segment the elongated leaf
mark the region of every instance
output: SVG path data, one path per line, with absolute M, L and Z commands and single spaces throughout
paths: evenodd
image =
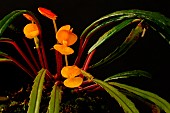
M 118 58 L 124 54 L 135 44 L 143 30 L 142 25 L 141 27 L 141 23 L 139 23 L 134 30 L 133 28 L 131 32 L 129 35 L 122 44 L 118 47 L 116 49 L 103 59 L 102 59 L 98 62 L 94 64 L 91 66 L 89 67 L 93 68 L 97 66 L 101 65 L 105 63 L 110 63 Z
M 83 70 L 81 70 L 81 74 L 89 80 L 92 80 L 94 77 L 89 73 Z
M 170 113 L 170 103 L 169 103 L 164 99 L 155 94 L 148 91 L 142 90 L 141 89 L 126 85 L 127 84 L 122 84 L 115 82 L 109 82 L 110 86 L 111 85 L 117 86 L 133 93 L 142 97 L 143 98 L 144 98 L 154 103 L 163 110 L 167 113 Z
M 7 58 L 0 58 L 0 62 L 10 62 L 13 61 Z
M 152 29 L 153 27 L 155 31 L 157 31 L 170 45 L 170 36 L 169 38 L 170 32 L 170 19 L 166 17 L 158 12 L 147 11 L 143 10 L 139 10 L 133 9 L 135 10 L 123 10 L 114 12 L 104 16 L 95 21 L 86 28 L 82 33 L 80 37 L 81 37 L 80 45 L 82 46 L 83 45 L 82 42 L 84 39 L 85 38 L 90 38 L 98 31 L 100 31 L 100 29 L 105 29 L 107 25 L 109 25 L 115 22 L 121 21 L 125 21 L 127 19 L 142 19 L 146 22 L 147 26 L 151 26 Z M 81 52 L 84 50 L 80 49 L 79 50 L 79 55 L 81 58 Z M 85 47 L 87 43 L 87 39 L 85 42 L 86 42 L 83 47 Z M 91 67 L 91 68 L 97 66 L 97 64 L 96 64 L 92 66 Z M 91 52 L 95 47 L 93 49 L 91 48 L 89 52 Z M 117 58 L 118 58 L 117 56 L 114 60 Z M 123 55 L 126 51 L 122 54 Z
M 32 90 L 30 95 L 30 99 L 28 105 L 29 105 L 27 113 L 39 113 L 40 104 L 41 100 L 42 93 L 44 80 L 46 72 L 46 70 L 42 68 L 38 73 L 38 74 L 35 79 L 34 82 L 33 87 L 32 85 Z
M 14 42 L 14 40 L 9 38 L 1 37 L 0 40 L 0 42 L 10 42 L 8 43 L 13 42 Z
M 11 16 L 12 15 L 16 14 L 18 11 L 19 10 L 14 10 L 16 11 L 13 11 L 7 15 L 2 19 L 0 21 L 0 29 L 4 24 L 5 22 L 6 24 L 6 20 L 8 20 Z
M 13 11 L 4 17 L 0 22 L 0 37 L 1 37 L 3 33 L 6 29 L 13 21 L 14 20 L 19 16 L 24 13 L 27 13 L 33 16 L 35 15 L 31 12 L 27 10 L 16 10 L 14 11 Z
M 51 93 L 51 97 L 50 95 L 51 98 L 49 104 L 47 113 L 59 113 L 60 109 L 61 95 L 62 92 L 61 87 L 60 87 L 55 84 L 53 87 L 53 89 Z
M 108 39 L 116 33 L 128 25 L 133 21 L 133 19 L 130 19 L 126 20 L 119 24 L 115 26 L 111 29 L 102 35 L 96 43 L 89 49 L 88 54 L 98 47 L 99 46 Z
M 98 29 L 100 25 L 100 29 L 102 28 L 104 28 L 104 26 L 106 26 L 115 22 L 116 22 L 127 19 L 132 18 L 134 18 L 135 20 L 136 16 L 137 15 L 131 14 L 122 14 L 124 13 L 115 15 L 112 13 L 107 15 L 106 15 L 102 17 L 95 21 L 86 28 L 82 33 L 80 37 L 82 37 L 80 38 L 88 37 L 88 35 L 92 34 L 97 31 L 100 30 Z M 116 13 L 115 11 L 114 13 Z
M 112 19 L 116 22 L 122 20 L 133 18 L 134 19 L 143 19 L 148 21 L 149 25 L 154 23 L 155 24 L 160 28 L 166 32 L 163 33 L 164 35 L 167 34 L 169 35 L 166 35 L 165 39 L 169 42 L 170 40 L 170 38 L 168 37 L 170 34 L 170 19 L 167 17 L 166 17 L 160 13 L 159 12 L 155 12 L 142 10 L 132 9 L 134 10 L 126 10 L 116 11 L 107 15 L 104 16 L 95 21 L 84 30 L 81 36 L 83 37 L 87 35 L 89 31 L 90 32 L 91 31 L 102 22 L 107 21 L 110 19 Z M 162 32 L 161 30 L 160 34 Z M 158 31 L 159 33 L 159 30 Z
M 82 33 L 80 37 L 81 38 L 88 38 L 92 36 L 92 34 L 93 34 L 101 29 L 103 29 L 109 25 L 113 24 L 114 23 L 122 20 L 128 17 L 126 16 L 128 15 L 123 16 L 122 14 L 121 16 L 117 16 L 113 18 L 108 18 L 110 17 L 106 18 L 101 18 L 95 21 L 86 28 Z M 128 16 L 129 18 L 132 16 Z
M 107 82 L 111 80 L 122 78 L 136 77 L 145 76 L 143 77 L 151 78 L 151 74 L 145 71 L 139 70 L 135 70 L 131 71 L 128 71 L 119 73 L 109 77 L 104 80 L 106 82 Z
M 140 101 L 142 103 L 148 106 L 148 108 L 149 106 L 152 111 L 152 113 L 161 113 L 161 109 L 156 105 L 152 102 L 148 101 L 145 100 L 147 99 L 145 99 L 140 96 L 128 91 L 124 89 L 122 90 L 123 89 L 119 89 L 119 91 L 126 95 L 127 96 L 128 96 Z
M 96 79 L 93 79 L 94 82 L 98 84 L 106 90 L 111 96 L 111 97 L 115 98 L 117 102 L 121 105 L 125 113 L 139 113 L 138 109 L 135 107 L 134 103 L 130 100 L 123 94 L 117 90 L 117 89 L 110 85 L 106 82 Z
M 1 51 L 0 52 L 0 56 L 1 56 L 8 59 L 14 63 L 24 71 L 33 78 L 35 77 L 32 75 L 35 75 L 31 73 L 28 69 L 29 68 L 27 68 L 23 65 L 18 62 L 17 60 L 5 53 Z
M 120 20 L 132 19 L 130 18 L 137 19 L 143 19 L 147 24 L 149 26 L 159 33 L 170 45 L 170 19 L 167 17 L 166 17 L 158 12 L 147 11 L 143 10 L 120 10 L 122 11 L 117 11 L 104 16 L 95 21 L 89 26 L 84 30 L 81 36 L 84 37 L 88 35 L 86 34 L 93 34 L 93 32 L 100 29 L 95 29 L 97 28 L 96 26 L 100 25 L 101 22 L 103 22 L 103 23 L 111 20 L 111 19 L 115 19 L 115 21 L 115 22 Z M 107 62 L 108 61 L 107 59 L 108 57 L 112 56 L 112 54 L 110 55 L 104 59 L 103 59 L 97 63 L 91 66 L 91 68 L 92 68 Z M 114 57 L 110 62 L 118 58 L 126 52 L 128 52 L 124 50 L 124 52 L 122 51 L 123 53 L 117 55 L 114 53 L 115 54 Z M 114 51 L 117 51 L 122 50 L 118 48 Z M 95 47 L 92 50 L 91 48 L 89 52 L 91 52 Z M 120 18 L 117 20 L 114 18 Z M 102 26 L 99 27 L 102 28 Z M 105 28 L 104 26 L 103 29 Z M 126 50 L 128 50 L 127 48 Z M 122 16 L 122 19 L 121 18 Z M 113 21 L 112 22 L 113 24 Z
M 165 35 L 166 34 L 167 34 L 165 39 L 169 42 L 170 40 L 170 36 L 169 38 L 170 32 L 170 19 L 162 14 L 158 12 L 154 12 L 150 11 L 140 10 L 135 9 L 133 10 L 123 10 L 114 12 L 107 15 L 103 17 L 96 21 L 107 19 L 105 18 L 114 18 L 118 16 L 123 16 L 121 17 L 126 16 L 128 18 L 133 18 L 131 17 L 135 18 L 134 17 L 142 19 L 147 20 L 149 25 L 153 24 L 151 23 L 157 24 L 155 25 L 163 30 L 164 31 L 160 31 L 161 33 Z

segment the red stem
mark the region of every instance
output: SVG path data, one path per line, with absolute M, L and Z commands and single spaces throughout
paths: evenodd
M 83 40 L 85 39 L 81 38 L 80 39 L 79 48 L 77 57 L 74 64 L 75 65 L 79 66 L 81 56 L 83 51 L 82 50 Z
M 40 68 L 31 50 L 26 40 L 25 39 L 24 37 L 23 39 L 24 43 L 26 46 L 29 53 L 35 64 L 38 70 L 40 70 Z
M 104 90 L 101 86 L 97 85 L 99 86 L 91 90 L 88 90 L 88 92 L 94 92 L 98 90 Z
M 79 51 L 78 51 L 78 55 L 75 61 L 75 63 L 74 63 L 75 65 L 79 65 L 82 54 L 89 40 L 95 32 L 92 33 L 86 36 L 85 36 L 85 34 L 81 36 L 81 38 L 80 38 Z M 85 39 L 85 40 L 84 39 Z M 84 41 L 84 42 L 83 42 Z
M 26 40 L 25 39 L 24 37 L 23 40 L 25 44 L 30 55 L 34 62 L 37 67 L 38 70 L 40 70 L 40 68 L 31 50 Z M 49 79 L 53 79 L 53 77 L 51 73 L 47 70 L 46 74 L 47 74 L 48 77 L 47 79 L 51 78 Z M 42 63 L 42 58 L 40 58 L 41 60 Z M 41 65 L 42 65 L 42 64 L 41 63 Z
M 74 92 L 85 91 L 86 90 L 90 90 L 98 87 L 100 85 L 96 84 L 93 84 L 86 87 L 77 89 L 76 88 Z
M 11 60 L 19 67 L 28 74 L 31 78 L 35 78 L 31 72 L 25 67 L 16 60 L 13 58 L 9 56 L 4 54 L 0 54 L 2 56 Z
M 26 56 L 15 42 L 11 40 L 3 39 L 5 40 L 1 39 L 0 42 L 6 42 L 12 44 L 20 54 L 30 67 L 33 71 L 35 75 L 37 75 L 37 71 L 30 61 Z
M 46 73 L 49 79 L 52 80 L 53 80 L 53 76 L 48 69 L 47 71 L 46 69 Z
M 80 36 L 80 41 L 78 55 L 76 59 L 74 64 L 77 65 L 79 65 L 82 54 L 90 38 L 99 30 L 105 27 L 107 24 L 104 26 L 99 27 L 96 29 L 94 30 L 96 31 L 90 32 L 91 31 L 92 31 L 95 26 L 96 28 L 97 24 L 96 22 L 96 26 L 94 23 L 93 28 L 92 26 L 89 30 L 88 28 L 88 31 L 87 31 Z M 84 44 L 83 42 L 84 40 Z
M 39 56 L 40 62 L 43 68 L 48 69 L 48 64 L 47 59 L 45 53 L 45 51 L 42 38 L 42 32 L 41 27 L 37 19 L 35 18 L 34 17 L 34 16 L 32 17 L 36 20 L 34 20 L 39 30 L 39 38 L 40 36 L 39 40 L 39 44 L 40 44 L 38 49 L 37 50 Z M 39 50 L 39 48 L 40 48 L 40 49 Z
M 61 71 L 63 63 L 62 65 L 62 56 L 60 52 L 59 54 L 59 52 L 55 50 L 56 60 L 57 68 L 57 72 L 54 78 L 57 79 L 59 79 L 61 75 Z
M 82 87 L 86 85 L 92 84 L 94 82 L 91 80 L 87 80 L 83 81 L 83 83 L 81 85 Z
M 85 71 L 88 69 L 90 61 L 91 61 L 92 57 L 94 54 L 96 50 L 97 49 L 94 50 L 89 54 L 88 55 L 86 58 L 86 59 L 82 68 L 82 70 L 86 70 Z
M 40 63 L 42 68 L 45 68 L 42 56 L 40 48 L 36 48 L 38 55 Z
M 44 63 L 45 68 L 48 69 L 48 65 L 46 57 L 45 52 L 44 46 L 42 42 L 42 38 L 38 39 L 40 40 L 40 49 L 41 47 L 42 56 Z

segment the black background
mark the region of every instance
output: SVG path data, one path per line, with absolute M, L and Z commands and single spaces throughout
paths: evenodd
M 51 38 L 53 38 L 54 34 L 50 34 L 52 31 L 47 29 L 53 29 L 52 22 L 46 18 L 39 14 L 37 8 L 41 6 L 41 7 L 45 7 L 55 12 L 58 16 L 57 23 L 59 27 L 66 24 L 70 24 L 74 28 L 74 32 L 79 36 L 84 29 L 94 21 L 104 15 L 111 13 L 115 11 L 127 9 L 139 9 L 159 12 L 163 14 L 168 17 L 170 17 L 170 12 L 169 8 L 170 4 L 168 1 L 159 0 L 161 1 L 141 0 L 5 0 L 0 2 L 0 19 L 9 13 L 14 10 L 23 9 L 32 11 L 39 19 L 44 31 L 44 34 L 52 44 L 46 44 L 52 46 L 54 43 Z M 153 92 L 170 101 L 170 91 L 169 80 L 170 72 L 169 74 L 170 64 L 170 47 L 167 42 L 157 34 L 151 31 L 152 36 L 146 34 L 147 38 L 142 40 L 137 44 L 135 48 L 129 51 L 126 56 L 123 57 L 117 61 L 112 65 L 114 68 L 111 74 L 123 71 L 135 69 L 142 69 L 149 72 L 153 75 L 153 81 L 148 80 L 140 82 L 137 86 Z M 29 80 L 29 78 L 23 71 L 19 69 L 15 65 L 7 63 L 1 63 L 0 70 L 0 91 L 6 89 L 11 88 L 15 88 L 15 86 L 19 86 L 24 83 L 25 80 Z M 107 71 L 109 71 L 109 67 L 105 70 L 101 70 L 98 74 L 103 74 Z M 19 26 L 26 21 L 19 21 Z M 129 81 L 135 84 L 137 84 L 136 81 Z

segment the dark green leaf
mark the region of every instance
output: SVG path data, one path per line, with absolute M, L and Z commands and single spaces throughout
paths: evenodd
M 93 34 L 101 29 L 103 29 L 109 25 L 113 24 L 114 23 L 122 20 L 128 17 L 126 16 L 128 15 L 123 16 L 122 14 L 121 16 L 117 16 L 113 18 L 105 17 L 105 16 L 97 20 L 88 26 L 82 33 L 80 37 L 81 38 L 89 38 Z M 128 16 L 129 18 L 132 16 Z
M 142 90 L 138 88 L 133 87 L 125 84 L 121 84 L 116 82 L 109 82 L 110 86 L 111 85 L 117 86 L 126 90 L 142 97 L 143 98 L 148 100 L 154 103 L 159 107 L 165 111 L 166 113 L 170 113 L 170 103 L 169 103 L 164 99 L 155 94 L 148 91 Z
M 35 79 L 34 82 L 33 87 L 32 85 L 32 90 L 30 95 L 30 99 L 28 105 L 29 105 L 27 113 L 39 113 L 40 104 L 41 100 L 42 93 L 44 80 L 46 72 L 46 71 L 45 69 L 41 69 L 38 73 L 38 74 Z
M 158 12 L 156 12 L 141 10 L 134 9 L 132 10 L 123 10 L 114 12 L 107 15 L 103 17 L 96 21 L 96 22 L 99 21 L 103 20 L 107 18 L 114 18 L 118 16 L 122 17 L 125 18 L 123 17 L 130 18 L 134 18 L 139 19 L 137 18 L 144 19 L 146 22 L 147 20 L 148 25 L 150 25 L 156 28 L 155 30 L 159 32 L 164 39 L 170 44 L 169 41 L 170 43 L 170 36 L 169 38 L 170 32 L 170 19 L 162 14 Z M 154 26 L 153 24 L 154 22 Z
M 134 103 L 130 100 L 123 94 L 117 90 L 117 89 L 110 85 L 106 82 L 96 79 L 93 79 L 94 82 L 98 84 L 106 90 L 111 96 L 112 97 L 116 99 L 116 100 L 120 105 L 123 109 L 125 113 L 139 113 L 138 109 L 135 107 Z
M 13 11 L 4 17 L 0 22 L 0 37 L 1 37 L 3 33 L 6 29 L 9 25 L 10 27 L 10 25 L 13 21 L 14 20 L 19 16 L 24 13 L 27 13 L 33 16 L 35 15 L 31 12 L 27 10 L 16 10 L 14 11 Z
M 144 76 L 145 77 L 151 78 L 151 74 L 145 71 L 139 70 L 134 70 L 132 71 L 128 71 L 119 73 L 107 78 L 104 80 L 105 82 L 116 79 L 123 78 L 136 77 Z
M 131 33 L 129 35 L 122 44 L 118 47 L 116 49 L 103 59 L 89 67 L 92 68 L 93 68 L 97 66 L 101 65 L 105 63 L 110 63 L 126 53 L 131 47 L 135 44 L 143 30 L 142 25 L 141 27 L 141 23 L 139 23 L 135 29 L 132 29 Z
M 88 54 L 98 47 L 99 46 L 108 39 L 116 33 L 118 32 L 125 27 L 130 24 L 133 20 L 134 19 L 130 19 L 126 20 L 119 24 L 115 26 L 111 29 L 102 35 L 96 43 L 89 49 Z

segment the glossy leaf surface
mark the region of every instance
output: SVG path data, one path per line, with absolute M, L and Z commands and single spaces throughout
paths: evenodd
M 132 70 L 134 71 L 129 71 L 118 73 L 105 79 L 104 81 L 107 82 L 111 80 L 122 78 L 136 77 L 140 77 L 141 76 L 149 78 L 151 78 L 151 74 L 145 71 L 139 70 Z
M 111 96 L 112 97 L 116 99 L 116 100 L 120 105 L 123 109 L 125 113 L 139 113 L 138 109 L 137 109 L 132 101 L 127 98 L 124 94 L 120 92 L 114 87 L 110 85 L 106 82 L 96 79 L 93 79 L 94 82 L 98 84 L 106 90 Z
M 170 103 L 169 103 L 164 99 L 155 94 L 148 91 L 142 90 L 138 88 L 133 87 L 125 84 L 121 84 L 116 82 L 109 82 L 110 85 L 117 86 L 124 89 L 137 95 L 154 103 L 160 108 L 166 112 L 166 113 L 170 113 Z

